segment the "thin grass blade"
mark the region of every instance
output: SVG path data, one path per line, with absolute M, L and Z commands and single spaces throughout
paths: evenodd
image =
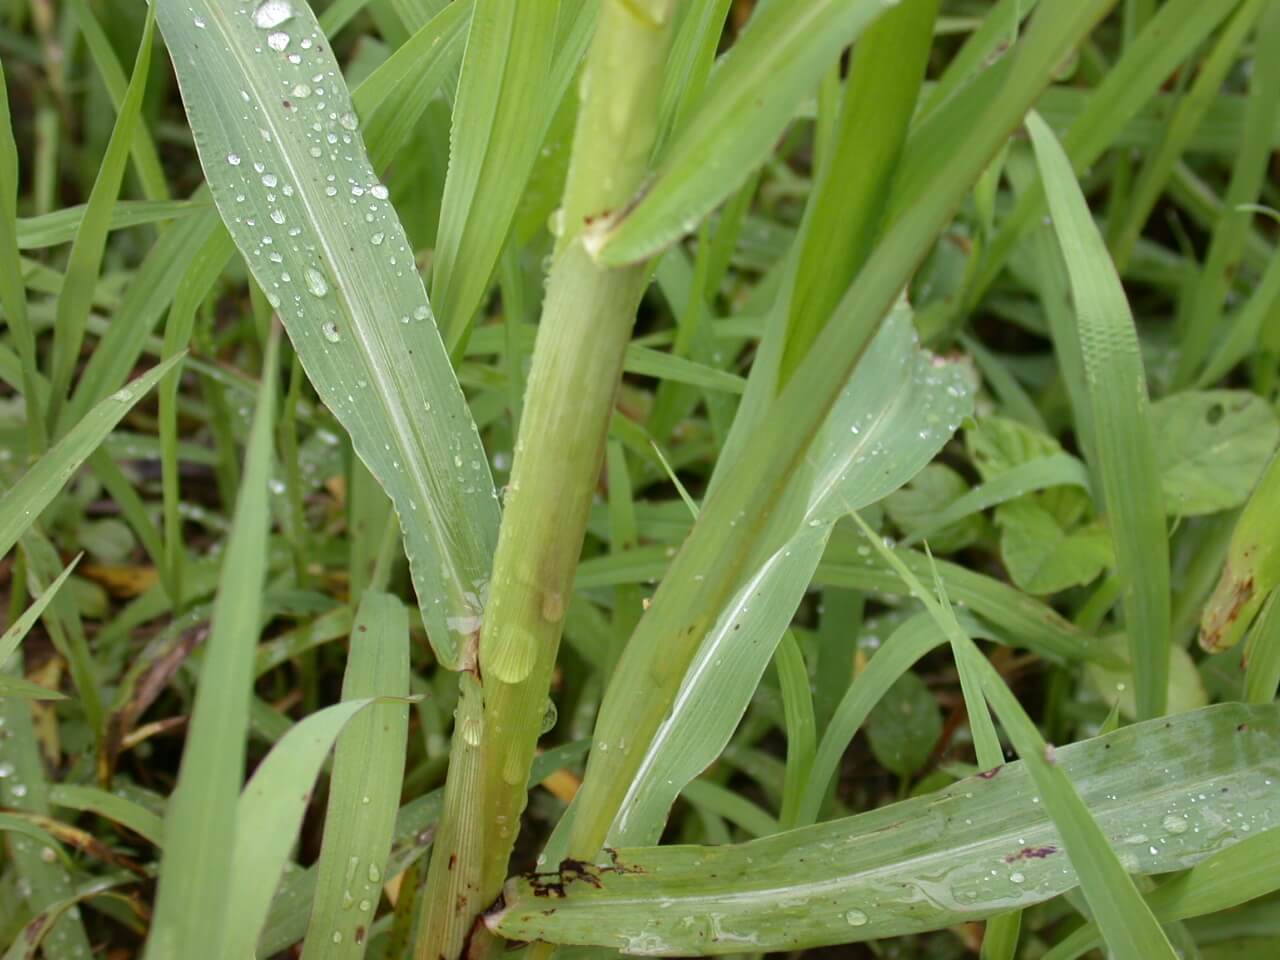
M 128 412 L 182 357 L 178 355 L 160 364 L 98 404 L 16 482 L 0 499 L 0 555 L 6 554 L 24 531 L 36 520 L 75 472 Z
M 407 703 L 379 703 L 351 720 L 338 739 L 330 785 L 315 895 L 302 960 L 357 960 L 364 955 L 381 890 L 379 879 L 387 876 L 387 865 L 403 777 L 408 726 Z M 353 629 L 343 690 L 344 701 L 377 696 L 407 697 L 409 690 L 409 625 L 407 612 L 401 601 L 391 595 L 369 592 L 362 598 Z
M 62 430 L 69 426 L 60 417 L 83 342 L 96 280 L 99 273 L 110 223 L 110 214 L 118 196 L 138 123 L 150 68 L 155 24 L 153 8 L 149 8 L 132 75 L 89 199 L 85 215 L 73 243 L 55 313 L 53 346 L 49 376 L 50 384 L 48 421 Z
M 506 0 L 476 0 L 459 81 L 450 139 L 450 163 L 443 194 L 433 265 L 432 297 L 444 320 L 444 336 L 451 349 L 465 336 L 489 284 L 518 203 L 540 147 L 548 110 L 556 108 L 544 98 L 554 51 L 559 0 L 513 4 Z
M 1164 503 L 1149 412 L 1146 380 L 1133 318 L 1123 288 L 1076 180 L 1068 157 L 1044 121 L 1032 113 L 1027 122 L 1071 282 L 1096 446 L 1096 471 L 1101 479 L 1103 502 L 1116 550 L 1116 569 L 1121 585 L 1135 676 L 1138 711 L 1141 718 L 1157 716 L 1164 711 L 1169 665 L 1170 619 L 1168 542 L 1164 524 Z
M 169 801 L 165 819 L 165 843 L 154 915 L 144 954 L 147 960 L 221 960 L 228 932 L 227 909 L 231 895 L 238 798 L 242 787 L 252 679 L 253 654 L 257 641 L 266 569 L 269 522 L 268 496 L 277 377 L 278 329 L 272 338 L 264 363 L 264 374 L 248 442 L 242 482 L 221 569 L 208 640 L 175 789 Z
M 375 701 L 371 698 L 344 701 L 309 716 L 289 729 L 254 772 L 240 797 L 235 810 L 234 844 L 225 916 L 235 919 L 227 925 L 222 957 L 252 957 L 276 890 L 310 800 L 311 789 L 331 748 L 346 724 Z M 372 908 L 380 891 L 382 868 L 370 861 L 358 875 L 351 878 L 351 896 L 360 896 L 359 913 L 372 918 Z

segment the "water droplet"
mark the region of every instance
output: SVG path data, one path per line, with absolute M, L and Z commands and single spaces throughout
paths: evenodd
M 1162 822 L 1163 827 L 1169 832 L 1173 834 L 1180 834 L 1186 832 L 1188 828 L 1188 823 L 1186 819 L 1180 816 L 1171 814 L 1165 817 Z
M 236 166 L 240 165 L 241 159 L 239 155 L 235 153 L 229 153 L 226 158 L 229 165 Z
M 278 52 L 282 52 L 288 47 L 291 38 L 286 32 L 274 32 L 269 35 L 267 39 L 267 43 L 270 48 Z
M 378 183 L 370 187 L 370 192 L 376 199 L 385 200 L 389 198 L 389 192 L 385 185 Z
M 340 333 L 336 323 L 327 320 L 322 326 L 322 333 L 328 342 L 336 343 L 340 341 Z
M 1019 872 L 1015 872 L 1010 875 L 1010 881 L 1016 884 L 1022 884 L 1025 880 L 1025 876 Z
M 857 927 L 862 926 L 868 923 L 869 919 L 867 914 L 861 910 L 853 909 L 845 913 L 845 918 L 849 925 Z
M 540 735 L 547 733 L 555 727 L 558 720 L 558 710 L 554 701 L 548 698 L 545 705 L 543 718 L 541 724 Z
M 262 29 L 272 29 L 286 22 L 294 16 L 294 11 L 289 0 L 264 0 L 253 12 L 251 16 L 254 25 Z
M 328 291 L 328 284 L 323 274 L 314 268 L 307 268 L 305 272 L 305 280 L 307 288 L 311 293 L 317 297 L 324 297 Z M 331 339 L 337 340 L 336 335 Z
M 312 90 L 308 84 L 299 82 L 291 90 L 292 96 L 298 99 L 305 99 L 310 97 Z
M 379 882 L 381 877 L 380 869 L 374 863 L 370 863 L 368 869 L 368 876 L 369 882 L 375 884 Z
M 28 791 L 26 785 L 18 783 L 14 783 L 10 789 L 12 796 L 16 798 L 21 798 L 25 797 Z
M 425 305 L 421 305 L 415 309 L 413 315 L 414 319 L 421 321 L 428 319 L 431 315 L 430 309 Z
M 285 214 L 280 209 L 273 209 L 270 213 L 270 219 L 278 225 L 283 225 L 286 220 Z
M 374 234 L 371 238 L 371 243 L 376 246 L 381 245 L 385 238 L 385 234 L 381 232 Z
M 332 942 L 335 944 L 340 944 L 343 939 L 341 932 L 335 930 L 332 936 Z
M 202 17 L 196 16 L 193 19 L 193 23 L 196 28 L 201 29 L 206 29 L 206 21 Z
M 342 114 L 339 118 L 339 122 L 343 128 L 354 132 L 358 127 L 358 119 L 354 113 L 349 111 Z
M 13 764 L 9 762 L 0 763 L 0 779 L 8 778 L 14 774 L 15 768 Z

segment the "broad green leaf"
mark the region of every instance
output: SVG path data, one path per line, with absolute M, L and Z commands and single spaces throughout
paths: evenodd
M 916 514 L 902 515 L 903 506 L 895 507 L 893 499 L 888 502 L 891 517 L 910 535 L 903 542 L 908 545 L 926 539 L 937 552 L 949 552 L 938 537 L 981 510 L 1025 497 L 1029 493 L 1061 486 L 1076 486 L 1086 491 L 1090 488 L 1087 469 L 1076 458 L 1064 453 L 1056 453 L 1019 463 L 983 482 L 971 490 L 958 496 L 943 508 L 927 513 Z
M 1095 472 L 1100 476 L 1105 509 L 1116 552 L 1116 573 L 1120 582 L 1136 679 L 1139 716 L 1148 717 L 1163 713 L 1169 661 L 1169 561 L 1155 440 L 1149 411 L 1146 380 L 1133 318 L 1122 286 L 1073 173 L 1069 159 L 1045 122 L 1032 112 L 1027 121 L 1057 234 L 1071 280 L 1096 446 Z
M 382 885 L 369 882 L 375 873 L 385 876 L 403 776 L 408 725 L 408 704 L 383 702 L 352 719 L 338 739 L 330 785 L 324 833 L 318 865 L 318 879 L 303 956 L 304 960 L 363 958 Z M 362 598 L 352 635 L 342 695 L 346 701 L 375 696 L 407 696 L 409 692 L 409 627 L 407 611 L 401 601 L 389 595 L 369 592 Z
M 1064 530 L 1050 513 L 1034 503 L 1019 500 L 1001 505 L 996 514 L 996 520 L 1001 529 L 1001 555 L 1011 579 L 1017 587 L 1031 594 L 1044 595 L 1091 582 L 1112 562 L 1113 554 L 1110 536 L 1106 529 L 1094 523 L 1071 531 Z
M 678 956 L 780 950 L 881 938 L 944 927 L 1044 901 L 1074 888 L 1080 881 L 1025 762 L 1019 761 L 937 792 L 858 815 L 731 846 L 616 849 L 602 866 L 587 865 L 510 882 L 503 907 L 486 918 L 491 928 L 510 939 L 599 944 L 634 953 Z M 1181 716 L 1126 727 L 1106 736 L 1056 748 L 1056 769 L 1068 777 L 1127 869 L 1142 875 L 1187 868 L 1213 853 L 1278 824 L 1274 795 L 1280 770 L 1280 707 L 1225 704 Z
M 454 668 L 465 659 L 468 637 L 478 628 L 500 511 L 482 447 L 437 330 L 403 228 L 364 152 L 355 115 L 335 60 L 308 7 L 283 0 L 233 10 L 202 0 L 190 6 L 162 4 L 160 19 L 214 199 L 243 256 L 285 324 L 300 360 L 320 395 L 350 434 L 357 453 L 389 494 L 399 515 L 420 608 L 436 656 Z
M 443 318 L 446 339 L 451 346 L 464 336 L 486 292 L 518 203 L 540 147 L 547 113 L 556 107 L 544 97 L 554 51 L 559 0 L 544 0 L 534 3 L 512 3 L 507 0 L 476 0 L 460 75 L 450 137 L 450 163 L 443 194 L 433 263 L 432 296 Z
M 1035 461 L 1065 456 L 1057 439 L 1018 421 L 1006 417 L 982 417 L 974 427 L 966 431 L 966 444 L 973 463 L 985 483 L 994 483 L 1018 468 Z M 1083 471 L 1072 473 L 1076 482 L 1053 486 L 1024 498 L 1052 514 L 1055 520 L 1064 527 L 1074 526 L 1084 516 L 1089 504 L 1087 481 L 1080 483 Z M 1011 482 L 1014 486 L 1022 486 L 1026 481 L 1021 478 Z
M 178 958 L 220 960 L 228 931 L 227 910 L 234 882 L 233 859 L 237 826 L 236 804 L 241 792 L 251 700 L 253 652 L 258 639 L 269 535 L 268 484 L 272 455 L 279 334 L 274 331 L 264 361 L 264 375 L 247 444 L 243 477 L 221 566 L 211 622 L 176 785 L 166 811 L 163 853 L 153 918 L 144 953 L 147 960 Z
M 226 908 L 227 923 L 222 957 L 252 957 L 276 889 L 310 801 L 311 790 L 326 757 L 346 723 L 375 701 L 370 698 L 343 701 L 309 716 L 289 729 L 258 767 L 244 788 L 234 811 L 234 843 Z M 348 894 L 361 899 L 357 911 L 370 919 L 381 887 L 382 869 L 376 861 L 366 861 L 348 880 Z
M 0 555 L 6 554 L 23 532 L 35 521 L 76 471 L 116 425 L 168 370 L 183 359 L 178 355 L 152 369 L 98 404 L 55 445 L 23 474 L 13 486 L 0 497 Z
M 767 157 L 801 100 L 816 88 L 821 74 L 886 7 L 882 0 L 816 0 L 804 4 L 772 3 L 758 7 L 748 25 L 713 72 L 697 109 L 691 112 L 678 134 L 664 149 L 652 181 L 630 205 L 592 229 L 587 242 L 603 262 L 615 265 L 641 261 L 688 232 Z
M 903 778 L 909 778 L 917 772 L 928 759 L 944 728 L 940 708 L 926 684 L 913 672 L 909 670 L 901 675 L 895 683 L 886 690 L 867 718 L 866 728 L 870 747 L 881 766 Z
M 610 845 L 656 842 L 675 796 L 719 756 L 737 726 L 822 556 L 832 525 L 841 513 L 877 502 L 918 472 L 947 442 L 963 417 L 970 413 L 975 386 L 970 369 L 964 363 L 946 363 L 917 347 L 909 311 L 901 308 L 889 318 L 868 349 L 822 430 L 806 480 L 804 509 L 793 516 L 792 529 L 782 532 L 780 545 L 765 558 L 719 613 L 690 666 L 669 714 L 645 749 L 641 766 L 610 830 Z
M 983 526 L 980 518 L 969 515 L 956 520 L 942 519 L 971 490 L 968 484 L 958 472 L 941 462 L 929 465 L 902 489 L 891 495 L 885 502 L 885 507 L 894 524 L 914 541 L 927 537 L 932 550 L 941 553 L 952 553 L 973 543 L 982 534 Z
M 1156 438 L 1163 491 L 1169 513 L 1187 516 L 1226 510 L 1243 504 L 1268 464 L 1280 438 L 1280 424 L 1268 403 L 1261 397 L 1246 391 L 1185 391 L 1156 401 L 1151 408 L 1152 428 Z

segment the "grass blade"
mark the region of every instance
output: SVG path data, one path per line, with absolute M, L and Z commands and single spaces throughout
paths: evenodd
M 511 939 L 600 944 L 633 953 L 679 956 L 782 950 L 895 936 L 979 919 L 1049 899 L 1093 879 L 1063 848 L 1064 837 L 1046 809 L 1050 797 L 1026 759 L 942 790 L 852 817 L 789 831 L 744 844 L 715 847 L 680 846 L 618 849 L 604 866 L 573 864 L 566 869 L 511 881 L 502 906 L 485 918 L 491 929 Z M 1147 722 L 1057 749 L 1055 770 L 1081 791 L 1081 807 L 1121 849 L 1126 868 L 1143 875 L 1181 869 L 1278 822 L 1271 796 L 1280 742 L 1280 707 L 1226 704 L 1163 720 Z M 1234 800 L 1197 803 L 1197 795 L 1210 789 L 1218 797 L 1224 785 Z M 1116 954 L 1134 960 L 1162 956 L 1157 952 Z M 1137 913 L 1151 916 L 1139 898 Z
M 38 388 L 40 377 L 34 332 L 28 314 L 25 285 L 20 264 L 20 227 L 17 218 L 17 198 L 19 187 L 18 154 L 10 116 L 8 92 L 3 70 L 0 68 L 0 304 L 13 337 L 21 364 L 21 382 L 23 394 L 28 400 L 26 419 L 30 456 L 42 453 L 47 443 L 47 432 L 42 405 L 47 399 Z
M 657 172 L 642 192 L 629 204 L 591 230 L 589 240 L 593 252 L 605 263 L 617 265 L 641 261 L 693 229 L 701 218 L 744 181 L 767 156 L 801 99 L 816 88 L 821 74 L 858 35 L 887 8 L 881 0 L 818 0 L 801 4 L 774 3 L 758 7 L 746 29 L 713 72 L 699 106 L 691 112 L 678 135 L 664 149 Z
M 400 519 L 420 607 L 436 657 L 452 668 L 463 662 L 467 640 L 477 627 L 497 531 L 499 509 L 482 446 L 437 331 L 403 228 L 364 153 L 354 112 L 334 58 L 307 6 L 285 5 L 290 15 L 282 21 L 246 8 L 231 10 L 205 0 L 188 9 L 162 4 L 160 24 L 171 53 L 214 200 L 240 250 L 283 321 L 312 384 L 351 435 L 356 451 L 391 497 Z M 356 241 L 348 228 L 353 215 L 364 224 Z
M 1252 223 L 1253 211 L 1248 206 L 1256 203 L 1266 182 L 1272 147 L 1265 129 L 1273 122 L 1275 103 L 1280 94 L 1280 8 L 1273 3 L 1266 5 L 1256 32 L 1255 70 L 1251 76 L 1244 138 L 1237 156 L 1224 200 L 1224 214 L 1216 223 L 1183 330 L 1174 381 L 1174 386 L 1186 386 L 1195 379 L 1220 327 L 1223 309 L 1232 279 L 1243 259 L 1245 244 Z
M 459 81 L 450 139 L 450 161 L 443 194 L 433 264 L 432 297 L 443 318 L 445 341 L 452 350 L 464 337 L 487 290 L 518 203 L 541 144 L 547 111 L 556 107 L 546 102 L 545 91 L 554 51 L 559 0 L 530 3 L 511 3 L 507 0 L 476 0 Z
M 127 80 L 109 38 L 94 14 L 87 0 L 71 0 L 68 7 L 77 25 L 117 112 L 121 111 L 127 99 Z M 169 192 L 156 147 L 145 124 L 138 124 L 135 129 L 131 149 L 133 164 L 143 191 L 148 200 L 161 201 L 168 199 Z
M 0 497 L 0 555 L 6 554 L 24 531 L 36 520 L 74 473 L 132 407 L 155 385 L 164 374 L 181 360 L 182 356 L 176 356 L 160 364 L 98 404 Z
M 271 338 L 245 459 L 243 480 L 222 565 L 209 636 L 178 777 L 165 817 L 165 844 L 154 916 L 144 955 L 149 960 L 221 958 L 228 926 L 226 910 L 230 901 L 238 800 L 243 776 L 253 664 L 265 576 L 269 524 L 268 497 L 276 387 L 279 331 Z
M 1280 830 L 1273 828 L 1260 835 L 1246 839 L 1202 861 L 1145 896 L 1147 904 L 1159 921 L 1166 924 L 1232 908 L 1280 889 Z M 1073 960 L 1102 944 L 1096 923 L 1085 923 L 1044 954 L 1043 960 Z
M 365 699 L 347 700 L 306 717 L 288 730 L 254 772 L 235 806 L 234 841 L 226 906 L 227 927 L 221 957 L 252 957 L 276 889 L 310 801 L 311 789 L 331 748 L 346 724 L 375 700 Z M 351 883 L 363 899 L 358 913 L 373 915 L 363 904 L 376 902 L 381 882 L 381 867 L 371 861 Z
M 140 113 L 149 74 L 154 33 L 154 10 L 149 8 L 132 75 L 88 202 L 87 208 L 70 253 L 63 285 L 57 301 L 50 373 L 49 423 L 61 428 L 60 416 L 82 346 L 96 279 L 99 273 L 110 223 L 110 213 L 119 193 Z
M 314 898 L 302 960 L 358 960 L 363 957 L 381 886 L 373 877 L 385 876 L 403 775 L 408 727 L 408 705 L 401 703 L 378 704 L 351 720 L 337 742 Z M 363 597 L 355 622 L 342 692 L 345 701 L 374 696 L 406 697 L 409 692 L 409 622 L 404 604 L 389 595 L 370 592 Z M 352 890 L 353 884 L 366 888 L 358 894 Z M 351 910 L 353 898 L 359 910 Z
M 1067 156 L 1046 124 L 1034 112 L 1027 121 L 1070 279 L 1075 305 L 1097 455 L 1095 470 L 1101 479 L 1103 502 L 1114 541 L 1135 678 L 1139 717 L 1153 717 L 1163 713 L 1167 690 L 1170 620 L 1168 540 L 1165 531 L 1163 498 L 1150 419 L 1145 375 L 1134 323 L 1125 293 L 1079 188 Z
M 29 605 L 22 615 L 13 621 L 0 637 L 0 668 L 17 649 L 22 640 L 70 575 L 83 555 L 82 553 L 77 555 L 34 601 Z

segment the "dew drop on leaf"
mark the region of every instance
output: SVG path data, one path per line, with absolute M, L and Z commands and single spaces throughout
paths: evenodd
M 325 297 L 328 291 L 328 284 L 323 274 L 314 268 L 308 268 L 305 272 L 305 280 L 307 289 L 317 297 Z
M 1163 819 L 1162 824 L 1169 833 L 1176 834 L 1180 834 L 1186 832 L 1188 828 L 1188 823 L 1186 819 L 1177 815 L 1172 814 L 1167 816 Z
M 854 909 L 848 911 L 845 915 L 846 922 L 852 926 L 862 926 L 866 924 L 869 919 L 866 913 L 860 910 Z
M 272 29 L 290 20 L 295 15 L 290 0 L 265 0 L 252 12 L 252 22 L 261 29 Z

